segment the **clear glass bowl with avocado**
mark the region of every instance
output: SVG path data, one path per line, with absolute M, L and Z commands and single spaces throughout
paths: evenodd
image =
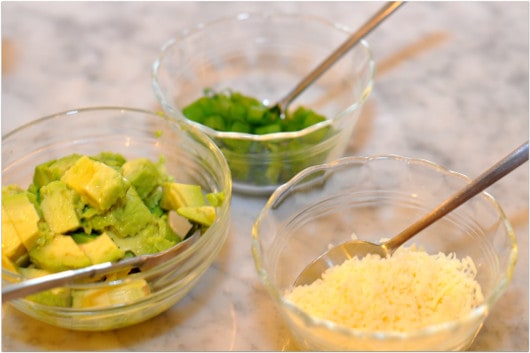
M 209 136 L 221 149 L 230 167 L 235 191 L 250 194 L 267 195 L 304 168 L 336 159 L 344 153 L 361 109 L 373 86 L 375 63 L 366 42 L 360 43 L 309 87 L 294 101 L 285 117 L 275 116 L 270 108 L 351 34 L 351 29 L 317 17 L 295 14 L 273 13 L 244 13 L 223 18 L 185 30 L 165 43 L 152 68 L 152 84 L 155 95 L 166 113 L 173 117 L 191 122 Z
M 132 268 L 75 284 L 44 291 L 10 302 L 15 308 L 47 323 L 78 330 L 105 330 L 131 325 L 159 314 L 177 302 L 191 289 L 214 259 L 227 236 L 231 195 L 231 181 L 229 169 L 221 152 L 214 143 L 192 126 L 174 121 L 151 112 L 125 108 L 92 108 L 71 111 L 40 119 L 5 135 L 2 142 L 2 239 L 3 285 L 26 279 L 107 262 L 114 262 L 134 256 L 156 253 L 172 247 L 196 230 L 201 234 L 197 241 L 168 261 L 145 271 Z

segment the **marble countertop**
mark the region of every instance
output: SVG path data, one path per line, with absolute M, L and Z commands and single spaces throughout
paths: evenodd
M 347 153 L 351 155 L 394 154 L 428 159 L 473 177 L 529 138 L 529 2 L 410 2 L 368 37 L 377 63 L 376 86 L 364 107 L 358 127 L 354 132 Z M 159 109 L 150 85 L 150 68 L 163 42 L 185 27 L 226 14 L 276 8 L 284 11 L 317 14 L 355 28 L 382 4 L 376 2 L 1 2 L 2 66 L 2 134 L 36 118 L 74 108 L 109 105 Z M 2 305 L 2 350 L 7 351 L 123 351 L 168 351 L 291 350 L 293 346 L 278 313 L 256 274 L 250 250 L 251 225 L 267 199 L 237 195 L 233 199 L 233 214 L 230 235 L 217 259 L 198 284 L 184 299 L 162 315 L 132 327 L 101 333 L 74 332 L 53 327 L 30 318 L 7 305 Z M 515 276 L 470 349 L 476 351 L 528 351 L 528 278 L 528 163 L 488 189 L 502 205 L 516 232 L 520 249 Z

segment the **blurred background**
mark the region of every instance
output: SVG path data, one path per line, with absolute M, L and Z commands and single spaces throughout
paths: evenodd
M 529 11 L 528 2 L 412 2 L 405 5 L 367 37 L 377 64 L 374 90 L 366 103 L 348 149 L 351 155 L 394 154 L 428 159 L 472 177 L 528 139 L 529 105 Z M 243 12 L 280 10 L 318 15 L 355 29 L 381 6 L 381 2 L 72 2 L 15 2 L 1 2 L 2 70 L 1 125 L 2 135 L 34 119 L 74 108 L 111 105 L 159 110 L 150 82 L 151 66 L 164 42 L 185 28 L 223 16 Z M 284 335 L 279 318 L 256 276 L 250 252 L 250 228 L 265 199 L 236 196 L 233 202 L 232 234 L 216 264 L 188 299 L 165 314 L 142 325 L 116 332 L 95 334 L 72 333 L 40 324 L 4 306 L 2 316 L 2 349 L 9 350 L 114 350 L 289 350 L 290 339 Z M 528 351 L 528 168 L 526 164 L 489 189 L 498 200 L 515 227 L 520 247 L 519 259 L 514 279 L 471 349 Z

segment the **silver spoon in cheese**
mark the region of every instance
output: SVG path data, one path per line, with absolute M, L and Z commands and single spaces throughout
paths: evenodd
M 444 216 L 500 179 L 524 163 L 529 160 L 529 143 L 527 141 L 508 155 L 473 180 L 462 189 L 451 196 L 430 212 L 392 238 L 382 243 L 378 244 L 360 240 L 350 240 L 333 247 L 318 257 L 306 267 L 302 271 L 294 282 L 294 286 L 309 284 L 320 278 L 323 272 L 329 268 L 342 263 L 349 258 L 358 257 L 360 258 L 368 254 L 376 254 L 382 257 L 388 257 L 398 248 L 408 240 L 425 228 Z

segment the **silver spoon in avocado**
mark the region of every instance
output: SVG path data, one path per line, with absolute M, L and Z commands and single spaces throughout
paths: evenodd
M 86 267 L 80 269 L 63 271 L 43 276 L 25 280 L 17 283 L 2 287 L 2 303 L 24 297 L 42 291 L 75 283 L 80 283 L 81 280 L 86 281 L 97 281 L 105 275 L 128 269 L 138 271 L 146 271 L 173 258 L 192 246 L 201 237 L 201 225 L 194 223 L 181 241 L 169 249 L 153 254 L 140 255 L 115 262 L 107 262 Z

